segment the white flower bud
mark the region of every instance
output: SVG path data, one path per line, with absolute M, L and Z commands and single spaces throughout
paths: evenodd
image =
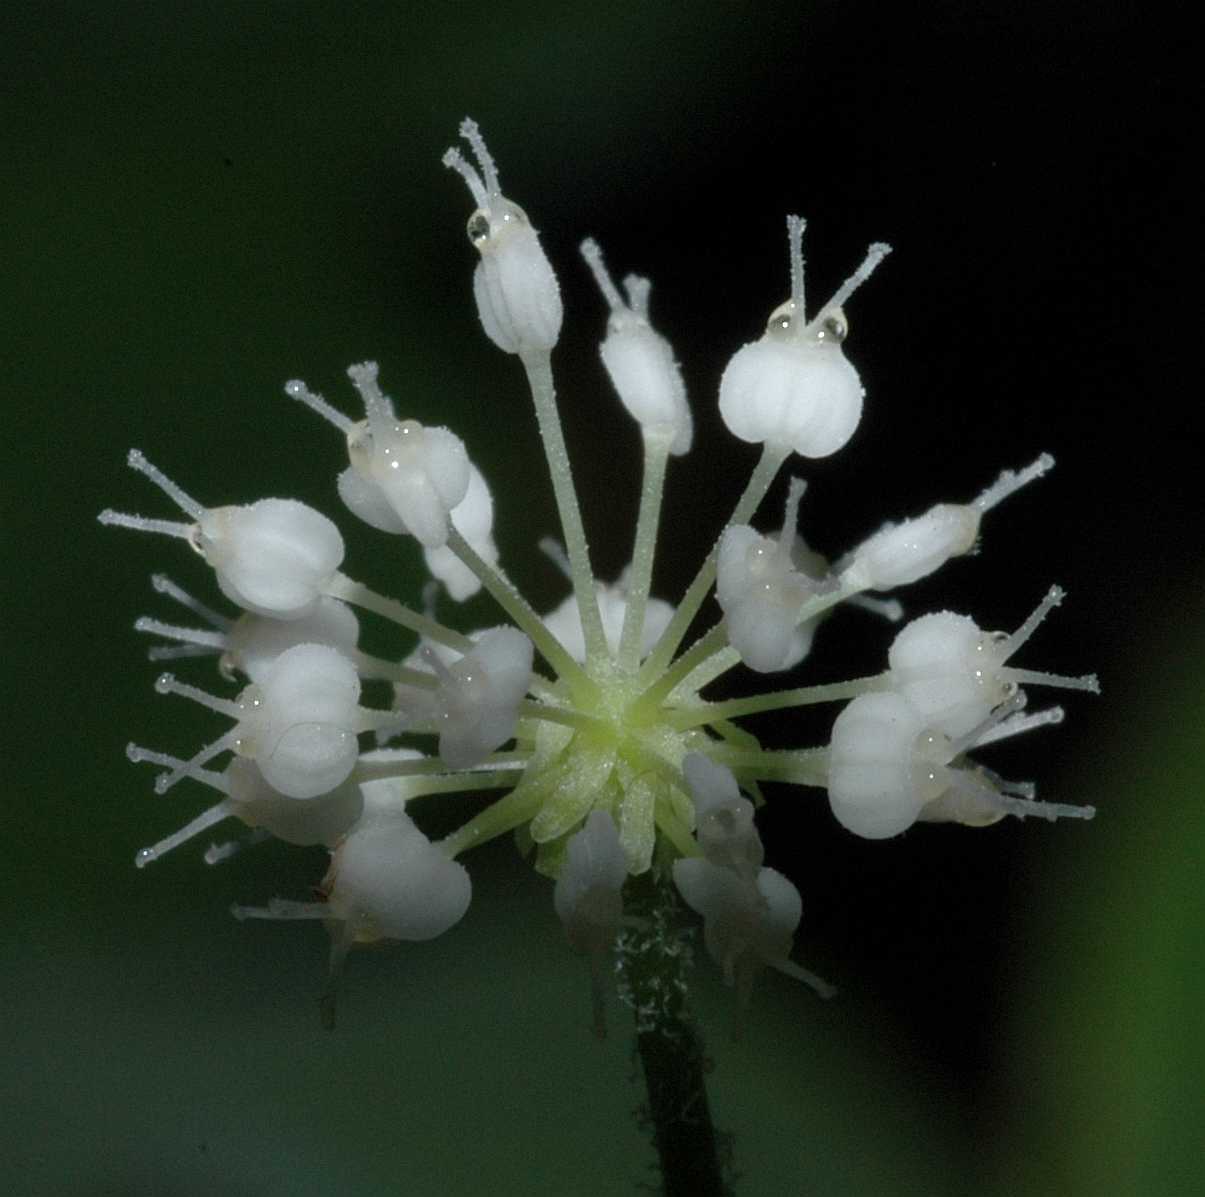
M 543 617 L 544 623 L 573 659 L 584 663 L 587 655 L 579 608 L 574 595 L 570 594 L 551 612 Z M 612 656 L 617 655 L 628 601 L 625 581 L 626 574 L 615 584 L 594 582 L 606 644 Z M 673 617 L 674 608 L 664 600 L 648 597 L 646 604 L 640 656 L 641 660 L 652 650 Z
M 577 951 L 596 953 L 610 948 L 618 931 L 623 911 L 622 888 L 627 876 L 627 863 L 614 821 L 608 812 L 596 809 L 587 816 L 581 830 L 568 839 L 564 863 L 554 888 L 554 907 L 566 930 L 570 942 Z
M 794 567 L 798 506 L 805 484 L 793 478 L 787 505 L 783 528 L 777 540 L 761 536 L 749 525 L 728 526 L 718 544 L 716 584 L 717 599 L 724 612 L 729 640 L 747 666 L 758 672 L 774 672 L 793 667 L 807 654 L 814 631 L 814 621 L 802 628 L 797 619 L 804 601 L 822 589 L 815 578 Z
M 881 242 L 871 246 L 863 263 L 813 319 L 807 320 L 804 302 L 802 239 L 804 223 L 798 216 L 788 217 L 791 274 L 791 298 L 773 312 L 761 340 L 744 345 L 731 359 L 720 382 L 720 412 L 729 430 L 741 440 L 784 446 L 806 457 L 819 458 L 835 453 L 849 440 L 860 421 L 864 391 L 857 373 L 840 348 L 849 329 L 841 306 L 891 250 Z
M 150 479 L 196 522 L 189 524 L 152 519 L 107 510 L 100 513 L 99 522 L 186 538 L 214 569 L 222 593 L 247 610 L 276 619 L 295 619 L 311 613 L 343 560 L 344 544 L 338 529 L 326 516 L 295 500 L 266 499 L 244 506 L 205 509 L 155 467 L 137 450 L 129 451 L 127 464 Z
M 970 617 L 942 611 L 912 621 L 899 632 L 889 651 L 892 688 L 902 693 L 930 726 L 956 738 L 968 733 L 988 717 L 991 711 L 1013 695 L 1020 684 L 1037 684 L 1099 692 L 1096 676 L 1071 677 L 1012 668 L 1006 662 L 1032 634 L 1047 613 L 1065 597 L 1061 589 L 1054 587 L 1016 633 L 983 632 Z
M 429 648 L 423 651 L 424 658 L 439 677 L 439 686 L 433 691 L 398 687 L 399 698 L 415 718 L 430 718 L 439 729 L 439 754 L 451 769 L 466 769 L 482 762 L 489 754 L 513 737 L 520 705 L 531 682 L 533 646 L 525 635 L 513 627 L 500 627 L 482 631 L 472 650 L 450 664 Z
M 465 180 L 477 206 L 468 222 L 468 237 L 482 256 L 474 271 L 473 290 L 483 328 L 491 340 L 508 354 L 550 350 L 558 340 L 563 314 L 558 282 L 524 211 L 501 194 L 496 168 L 475 122 L 467 118 L 460 125 L 460 135 L 469 143 L 480 169 L 480 173 L 453 148 L 445 153 L 443 163 L 458 172 Z
M 662 431 L 671 437 L 670 453 L 681 456 L 690 450 L 693 437 L 693 422 L 680 370 L 668 341 L 654 330 L 648 320 L 649 281 L 631 274 L 623 280 L 629 299 L 624 301 L 607 272 L 597 243 L 588 238 L 580 247 L 610 309 L 606 336 L 600 348 L 601 357 L 614 387 L 624 406 L 643 428 Z
M 756 878 L 764 858 L 764 848 L 754 821 L 754 805 L 741 795 L 732 771 L 700 753 L 687 753 L 681 765 L 695 806 L 696 838 L 707 860 L 749 879 Z
M 998 480 L 970 504 L 938 504 L 923 515 L 895 525 L 889 524 L 864 542 L 843 560 L 842 566 L 858 570 L 861 583 L 865 588 L 883 590 L 911 583 L 933 572 L 951 558 L 969 552 L 977 541 L 981 516 L 1018 489 L 1047 472 L 1054 463 L 1049 453 L 1044 455 L 1021 472 L 1004 471 Z
M 475 552 L 490 565 L 496 565 L 498 558 L 498 550 L 492 536 L 494 508 L 489 488 L 478 468 L 470 462 L 468 487 L 463 499 L 450 513 L 451 523 Z M 445 546 L 423 549 L 427 569 L 442 583 L 453 600 L 460 603 L 475 595 L 481 588 L 481 582 L 450 548 Z

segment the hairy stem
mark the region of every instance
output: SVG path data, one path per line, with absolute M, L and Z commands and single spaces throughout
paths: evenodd
M 713 1126 L 706 1088 L 706 1064 L 701 1037 L 687 1006 L 687 981 L 692 953 L 677 919 L 672 887 L 667 880 L 653 881 L 650 872 L 629 882 L 628 907 L 640 917 L 639 926 L 624 930 L 617 945 L 620 997 L 634 1011 L 637 1047 L 647 1092 L 647 1109 L 666 1197 L 719 1197 L 730 1192 L 724 1181 L 722 1155 L 723 1138 Z

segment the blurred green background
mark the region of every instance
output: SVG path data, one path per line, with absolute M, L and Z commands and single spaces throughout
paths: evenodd
M 1191 100 L 1175 27 L 1120 5 L 695 5 L 175 3 L 16 3 L 0 14 L 4 157 L 5 560 L 7 764 L 1 1148 L 13 1194 L 616 1194 L 651 1179 L 652 1153 L 632 1117 L 641 1095 L 620 1010 L 604 1045 L 590 1038 L 587 968 L 565 946 L 544 884 L 501 843 L 470 859 L 476 895 L 465 923 L 436 943 L 354 956 L 335 1035 L 316 1026 L 326 942 L 316 928 L 233 923 L 229 903 L 304 894 L 324 870 L 323 853 L 266 845 L 210 870 L 191 848 L 139 874 L 132 853 L 201 809 L 185 786 L 160 800 L 121 753 L 127 739 L 185 753 L 212 733 L 211 717 L 153 693 L 136 614 L 176 615 L 147 583 L 158 568 L 213 599 L 201 565 L 173 544 L 96 526 L 102 506 L 161 513 L 163 503 L 121 463 L 135 444 L 205 502 L 295 495 L 340 518 L 354 575 L 417 602 L 419 554 L 351 523 L 333 497 L 339 438 L 280 392 L 297 375 L 350 411 L 345 365 L 372 357 L 408 414 L 457 429 L 494 487 L 504 564 L 541 608 L 559 600 L 562 585 L 533 545 L 556 528 L 520 375 L 483 337 L 471 306 L 466 192 L 438 163 L 466 111 L 482 122 L 509 193 L 531 212 L 563 282 L 568 323 L 557 357 L 565 420 L 602 575 L 623 567 L 636 500 L 637 441 L 608 392 L 595 355 L 603 314 L 574 247 L 587 232 L 600 238 L 614 268 L 651 274 L 655 317 L 683 358 L 699 428 L 696 452 L 672 470 L 658 590 L 680 592 L 750 467 L 714 416 L 715 379 L 786 289 L 782 213 L 806 213 L 811 295 L 837 283 L 872 238 L 893 241 L 898 253 L 855 304 L 850 349 L 871 394 L 859 436 L 836 460 L 807 464 L 806 535 L 832 553 L 889 517 L 973 494 L 1000 469 L 1052 449 L 1061 469 L 985 527 L 985 550 L 907 596 L 911 610 L 970 606 L 987 626 L 1013 627 L 1055 579 L 1073 596 L 1034 643 L 1027 665 L 1103 676 L 1104 698 L 1070 701 L 1067 726 L 1001 753 L 1002 771 L 1037 778 L 1050 798 L 1099 804 L 1095 824 L 918 830 L 893 845 L 848 843 L 815 795 L 777 794 L 764 818 L 770 860 L 799 883 L 806 909 L 796 955 L 841 985 L 842 999 L 823 1007 L 782 978 L 766 977 L 740 1043 L 729 1043 L 730 998 L 702 961 L 696 999 L 709 1036 L 716 1121 L 733 1136 L 739 1193 L 1192 1193 L 1202 1186 L 1205 698 L 1197 412 L 1176 414 L 1195 331 L 1180 298 Z M 809 676 L 825 680 L 880 666 L 888 634 L 845 616 L 821 635 Z M 476 599 L 463 625 L 492 618 Z M 372 627 L 369 647 L 400 648 Z

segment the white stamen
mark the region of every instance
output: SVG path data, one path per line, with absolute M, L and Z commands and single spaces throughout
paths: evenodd
M 156 592 L 164 594 L 200 617 L 215 628 L 226 630 L 231 627 L 232 621 L 206 605 L 179 586 L 165 574 L 158 573 L 151 576 L 151 583 Z
M 797 311 L 799 323 L 805 322 L 805 300 L 804 261 L 802 251 L 802 241 L 807 222 L 799 215 L 788 215 L 786 219 L 789 245 L 790 276 L 790 297 Z
M 580 251 L 591 271 L 609 307 L 614 314 L 626 314 L 628 308 L 613 281 L 605 265 L 599 245 L 593 238 L 587 238 L 580 244 Z
M 300 401 L 346 435 L 350 433 L 354 427 L 354 421 L 333 407 L 321 396 L 311 391 L 303 380 L 289 380 L 284 386 L 285 393 L 291 397 Z
M 487 194 L 491 199 L 501 195 L 497 170 L 493 159 L 486 147 L 477 122 L 467 116 L 461 123 L 459 130 L 461 136 L 468 142 L 479 165 Z
M 143 868 L 175 848 L 231 815 L 233 811 L 233 802 L 229 799 L 225 799 L 207 810 L 174 833 L 150 846 L 142 848 L 135 854 L 135 864 L 137 868 Z
M 162 673 L 156 680 L 154 686 L 156 692 L 162 695 L 174 694 L 190 699 L 211 710 L 236 720 L 242 718 L 243 712 L 238 702 L 220 698 L 198 688 L 178 681 L 172 673 Z
M 1005 499 L 1029 483 L 1041 477 L 1054 466 L 1054 458 L 1048 453 L 1044 453 L 1029 466 L 1019 471 L 1005 470 L 994 483 L 982 492 L 971 504 L 982 513 L 992 509 Z
M 975 746 L 980 747 L 1042 727 L 1060 724 L 1064 718 L 1065 713 L 1062 707 L 1051 707 L 1038 712 L 1013 714 L 980 735 Z
M 876 242 L 870 246 L 862 263 L 857 269 L 839 288 L 829 301 L 820 309 L 812 323 L 814 324 L 827 313 L 842 306 L 859 287 L 870 278 L 877 267 L 891 251 L 891 246 L 885 243 Z
M 206 516 L 206 509 L 166 476 L 163 472 L 149 462 L 139 449 L 130 449 L 127 456 L 127 463 L 129 467 L 142 474 L 158 487 L 183 511 L 195 521 L 199 522 Z
M 97 517 L 101 525 L 123 527 L 128 529 L 166 535 L 191 541 L 194 525 L 173 521 L 143 517 L 138 515 L 105 509 Z

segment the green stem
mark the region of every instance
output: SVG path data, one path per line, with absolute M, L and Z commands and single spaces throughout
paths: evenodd
M 638 662 L 643 638 L 645 614 L 650 589 L 660 517 L 666 469 L 672 437 L 664 432 L 648 432 L 643 433 L 644 465 L 640 504 L 618 658 L 620 670 L 631 671 Z
M 702 704 L 671 713 L 666 721 L 677 730 L 684 730 L 718 721 L 793 707 L 851 699 L 864 693 L 885 688 L 889 675 L 885 673 L 838 683 L 770 692 L 722 702 Z
M 549 352 L 542 352 L 520 355 L 532 394 L 540 433 L 549 467 L 571 569 L 571 576 L 584 635 L 588 659 L 608 656 L 589 557 L 587 542 L 556 402 Z
M 600 732 L 606 733 L 611 726 L 603 721 L 578 710 L 549 704 L 524 700 L 519 707 L 519 716 L 523 719 L 532 719 L 555 723 L 578 730 Z
M 715 577 L 719 536 L 658 643 L 642 667 L 639 676 L 642 682 L 664 670 L 672 658 L 709 591 Z M 766 444 L 755 470 L 725 527 L 745 523 L 751 518 L 790 452 L 787 448 Z
M 824 747 L 812 749 L 751 751 L 724 745 L 712 745 L 708 754 L 718 763 L 724 764 L 735 772 L 749 774 L 759 780 L 788 782 L 794 784 L 826 788 L 828 783 L 828 749 Z
M 597 687 L 588 677 L 578 662 L 574 660 L 518 591 L 501 573 L 480 557 L 457 530 L 453 527 L 449 530 L 448 546 L 457 556 L 478 578 L 486 589 L 531 641 L 560 677 L 568 680 L 577 693 L 584 691 L 589 698 L 597 695 Z
M 655 709 L 678 684 L 712 656 L 727 647 L 727 633 L 724 624 L 720 622 L 714 626 L 658 677 L 657 681 L 640 694 L 633 706 L 633 712 L 649 712 Z
M 397 600 L 380 595 L 364 585 L 337 571 L 326 590 L 327 595 L 373 612 L 430 640 L 444 644 L 463 654 L 475 647 L 468 637 L 406 607 Z

